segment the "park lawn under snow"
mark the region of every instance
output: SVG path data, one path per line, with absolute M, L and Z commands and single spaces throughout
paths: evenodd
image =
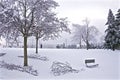
M 76 79 L 92 79 L 90 80 L 96 79 L 94 80 L 98 79 L 111 80 L 109 79 L 115 80 L 119 80 L 120 78 L 120 52 L 119 50 L 113 51 L 109 50 L 97 49 L 92 49 L 88 50 L 84 49 L 39 49 L 39 55 L 47 57 L 49 59 L 48 61 L 44 61 L 35 59 L 30 59 L 29 57 L 28 61 L 29 66 L 33 66 L 33 70 L 34 69 L 38 71 L 38 76 L 34 76 L 30 74 L 27 73 L 14 70 L 9 70 L 4 68 L 0 68 L 0 80 L 13 79 L 29 79 L 33 80 L 39 79 L 37 80 L 44 79 L 52 79 L 50 80 L 57 79 L 67 79 L 65 80 L 71 79 L 75 80 Z M 21 48 L 1 48 L 0 51 L 0 53 L 6 53 L 6 55 L 0 57 L 0 61 L 4 61 L 10 64 L 14 64 L 23 66 L 23 58 L 17 57 L 19 56 L 23 56 L 23 49 Z M 63 63 L 68 62 L 72 68 L 79 70 L 81 71 L 78 73 L 69 73 L 62 75 L 58 76 L 54 76 L 51 72 L 51 67 L 54 61 L 62 62 Z M 89 59 L 87 58 L 92 58 L 96 60 L 95 64 L 96 63 L 100 65 L 99 66 L 94 68 L 87 68 L 85 65 L 85 59 Z M 31 54 L 35 54 L 35 49 L 31 48 L 31 50 L 29 47 L 28 51 L 28 55 Z

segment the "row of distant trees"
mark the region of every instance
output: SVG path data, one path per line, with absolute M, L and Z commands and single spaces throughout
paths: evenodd
M 35 36 L 36 42 L 36 53 L 38 53 L 38 40 L 41 38 L 45 40 L 49 39 L 53 39 L 59 36 L 62 31 L 70 32 L 69 28 L 68 27 L 68 23 L 66 19 L 67 18 L 59 18 L 57 17 L 55 12 L 53 12 L 53 8 L 54 9 L 59 6 L 58 3 L 52 0 L 0 0 L 0 38 L 1 36 L 3 37 L 7 40 L 13 39 L 11 40 L 17 41 L 17 39 L 20 35 L 21 36 L 23 37 L 24 49 L 24 66 L 28 66 L 27 53 L 27 47 L 28 37 L 33 36 Z
M 64 46 L 66 45 L 63 44 L 57 44 L 56 48 L 61 49 L 86 49 L 86 45 L 82 45 L 80 47 L 78 43 L 78 45 L 74 44 Z M 103 49 L 104 48 L 103 44 L 89 44 L 89 49 Z

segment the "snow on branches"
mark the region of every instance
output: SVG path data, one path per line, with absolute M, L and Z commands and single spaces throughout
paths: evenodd
M 53 62 L 52 66 L 51 67 L 51 71 L 54 76 L 59 76 L 63 74 L 70 73 L 78 73 L 79 71 L 80 70 L 73 69 L 70 65 L 69 63 L 65 63 L 57 62 Z

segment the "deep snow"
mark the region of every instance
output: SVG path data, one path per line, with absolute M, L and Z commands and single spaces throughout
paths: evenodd
M 113 51 L 109 50 L 97 49 L 92 49 L 88 50 L 84 49 L 39 49 L 39 55 L 47 57 L 49 60 L 50 61 L 45 61 L 34 59 L 28 59 L 29 63 L 29 66 L 34 66 L 32 67 L 38 71 L 38 76 L 34 76 L 30 74 L 18 71 L 13 70 L 13 71 L 5 69 L 6 68 L 0 68 L 0 79 L 3 80 L 9 79 L 7 80 L 14 79 L 32 79 L 30 80 L 37 79 L 48 79 L 52 80 L 59 79 L 66 79 L 66 80 L 70 79 L 74 80 L 75 79 L 80 80 L 80 79 L 84 80 L 89 79 L 94 80 L 92 79 L 99 80 L 97 79 L 112 80 L 119 80 L 120 78 L 120 52 L 119 50 Z M 4 60 L 6 62 L 12 64 L 20 65 L 23 66 L 23 58 L 19 58 L 18 56 L 23 56 L 23 49 L 21 48 L 1 48 L 0 51 L 0 53 L 6 53 L 6 55 L 0 57 L 0 61 Z M 79 70 L 83 69 L 83 71 L 81 71 L 78 73 L 70 73 L 59 76 L 55 76 L 51 73 L 51 69 L 50 69 L 54 61 L 64 62 L 62 63 L 68 62 L 72 67 L 73 68 Z M 89 59 L 87 58 L 93 58 L 95 59 L 97 64 L 99 64 L 99 66 L 95 68 L 87 68 L 85 65 L 85 59 Z M 29 48 L 28 51 L 28 55 L 31 54 L 35 54 L 35 49 L 31 48 Z

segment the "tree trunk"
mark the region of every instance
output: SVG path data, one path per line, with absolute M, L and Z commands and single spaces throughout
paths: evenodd
M 86 43 L 87 49 L 88 51 L 89 47 L 88 39 Z
M 27 37 L 24 36 L 24 66 L 28 66 L 28 62 L 27 55 Z
M 79 44 L 81 50 L 82 47 L 81 42 L 81 38 L 80 37 L 80 41 Z
M 38 38 L 36 36 L 36 54 L 38 54 Z
M 89 42 L 88 41 L 89 31 L 88 26 L 89 28 L 88 24 L 89 26 L 89 21 L 86 19 L 87 31 L 87 40 L 86 38 L 87 44 L 87 51 L 89 48 Z
M 113 46 L 112 45 L 112 50 L 115 51 L 115 47 Z

